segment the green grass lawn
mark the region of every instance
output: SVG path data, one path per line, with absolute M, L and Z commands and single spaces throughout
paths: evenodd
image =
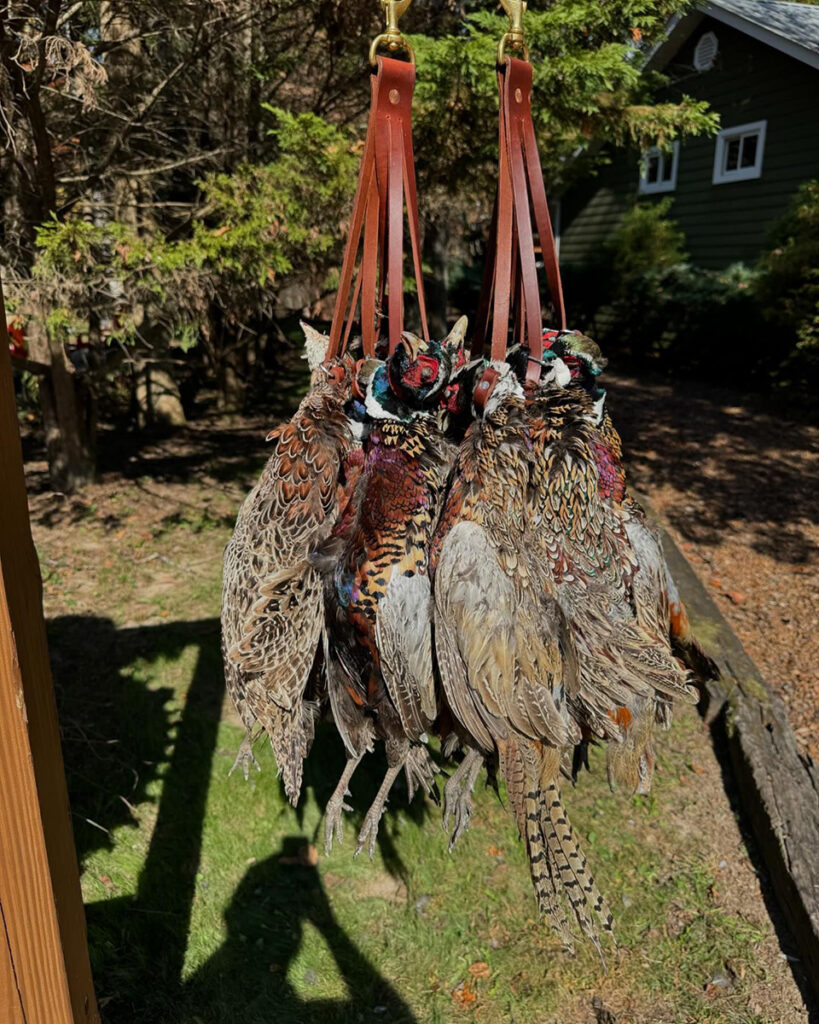
M 375 861 L 352 857 L 356 828 L 377 787 L 384 764 L 380 753 L 361 766 L 352 784 L 355 807 L 342 848 L 325 858 L 321 814 L 343 764 L 342 747 L 329 724 L 320 728 L 307 768 L 303 798 L 297 810 L 286 804 L 268 745 L 258 744 L 261 775 L 227 777 L 242 732 L 225 704 L 218 644 L 219 563 L 242 484 L 216 491 L 203 479 L 179 506 L 178 488 L 140 518 L 138 484 L 103 488 L 88 515 L 38 528 L 52 650 L 95 979 L 105 1021 L 153 1024 L 257 1024 L 317 1021 L 515 1022 L 522 1024 L 607 1020 L 591 1003 L 596 997 L 623 1022 L 749 1022 L 801 1020 L 799 999 L 773 933 L 704 728 L 693 710 L 685 710 L 661 741 L 655 791 L 648 799 L 609 793 L 599 752 L 575 791 L 567 785 L 563 796 L 616 920 L 617 948 L 607 951 L 608 970 L 581 940 L 575 957 L 568 957 L 537 914 L 521 842 L 501 797 L 480 785 L 473 826 L 451 856 L 436 807 L 420 795 L 409 807 L 402 783 L 397 785 L 382 825 Z M 123 510 L 112 526 L 111 502 Z

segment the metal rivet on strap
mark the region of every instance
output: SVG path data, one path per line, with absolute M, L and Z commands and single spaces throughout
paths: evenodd
M 391 89 L 389 93 L 389 98 L 390 102 L 394 105 L 398 104 L 400 100 L 400 95 L 398 89 Z

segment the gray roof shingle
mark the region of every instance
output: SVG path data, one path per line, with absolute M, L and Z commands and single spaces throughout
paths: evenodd
M 783 0 L 711 0 L 705 8 L 717 8 L 746 20 L 773 34 L 819 54 L 819 6 Z

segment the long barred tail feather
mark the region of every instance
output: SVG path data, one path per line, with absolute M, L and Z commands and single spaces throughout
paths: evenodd
M 560 762 L 559 752 L 540 747 L 526 740 L 510 738 L 499 744 L 500 766 L 506 783 L 509 800 L 515 812 L 520 832 L 526 843 L 531 875 L 540 910 L 570 952 L 573 948 L 571 927 L 563 900 L 565 896 L 582 931 L 592 942 L 605 965 L 598 927 L 605 933 L 612 933 L 612 915 L 594 880 L 585 858 L 576 841 L 554 778 Z
M 558 789 L 554 782 L 546 782 L 542 789 L 541 816 L 541 827 L 545 836 L 550 856 L 559 874 L 561 884 L 583 933 L 592 941 L 605 967 L 605 959 L 598 934 L 597 919 L 604 933 L 613 933 L 613 919 L 610 909 L 598 888 L 586 860 L 576 840 Z
M 563 943 L 567 951 L 574 952 L 571 929 L 563 904 L 560 878 L 556 871 L 542 828 L 542 816 L 543 796 L 539 789 L 529 791 L 525 798 L 526 826 L 525 838 L 530 868 L 530 872 L 540 911 L 546 918 Z

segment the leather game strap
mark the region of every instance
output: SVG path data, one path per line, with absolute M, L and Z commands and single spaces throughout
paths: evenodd
M 513 335 L 516 341 L 527 344 L 534 361 L 542 357 L 542 313 L 532 224 L 533 218 L 542 253 L 546 279 L 560 330 L 565 329 L 565 309 L 557 256 L 531 111 L 532 67 L 528 61 L 507 57 L 498 74 L 500 99 L 499 116 L 499 169 L 497 194 L 485 265 L 480 305 L 472 348 L 472 356 L 480 355 L 491 336 L 491 358 L 502 360 L 506 355 L 510 313 L 514 316 Z M 540 363 L 530 360 L 526 378 L 539 379 Z
M 429 338 L 424 296 L 411 115 L 415 75 L 415 65 L 391 58 L 378 56 L 377 71 L 371 78 L 371 105 L 367 132 L 331 328 L 328 358 L 335 358 L 347 348 L 358 305 L 363 347 L 366 358 L 374 356 L 380 332 L 385 293 L 387 300 L 387 325 L 390 353 L 396 348 L 403 329 L 404 299 L 403 282 L 405 205 L 423 338 Z M 360 246 L 363 250 L 356 274 L 356 264 Z

